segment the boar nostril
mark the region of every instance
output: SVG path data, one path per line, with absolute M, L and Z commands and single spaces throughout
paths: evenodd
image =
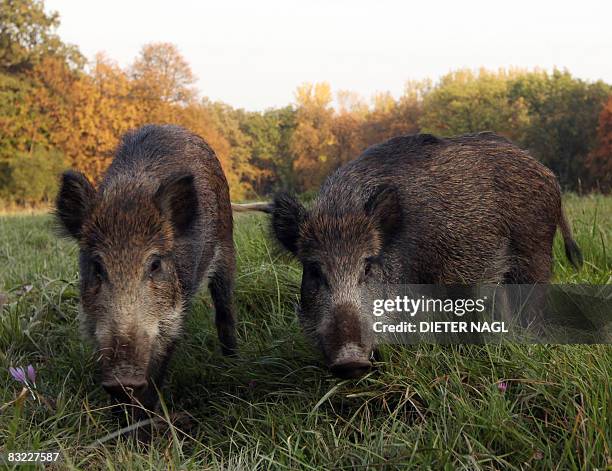
M 330 367 L 331 372 L 338 377 L 345 379 L 353 379 L 358 378 L 362 376 L 369 371 L 372 365 L 370 361 L 362 360 L 356 360 L 352 361 L 340 363 L 336 363 Z
M 123 399 L 128 398 L 133 395 L 137 396 L 143 393 L 148 386 L 147 380 L 143 378 L 119 378 L 119 379 L 108 381 L 102 383 L 103 388 L 112 396 L 116 398 L 121 398 Z

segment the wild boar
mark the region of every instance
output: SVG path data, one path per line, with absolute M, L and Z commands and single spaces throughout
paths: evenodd
M 169 359 L 182 328 L 187 309 L 202 280 L 206 277 L 215 308 L 215 321 L 223 352 L 232 355 L 236 347 L 234 310 L 232 304 L 232 293 L 235 264 L 232 215 L 227 182 L 215 153 L 202 138 L 180 127 L 148 125 L 124 135 L 112 163 L 96 189 L 81 172 L 70 171 L 64 172 L 56 204 L 56 214 L 65 232 L 79 243 L 80 311 L 82 331 L 95 343 L 102 376 L 102 385 L 116 400 L 141 404 L 148 409 L 154 408 L 158 400 L 155 387 L 161 387 Z
M 341 377 L 359 377 L 370 368 L 373 348 L 371 311 L 361 304 L 360 295 L 362 287 L 387 284 L 421 284 L 466 285 L 476 283 L 509 283 L 526 284 L 547 282 L 551 276 L 553 239 L 558 225 L 563 236 L 567 257 L 577 267 L 583 261 L 561 206 L 560 187 L 552 172 L 506 139 L 490 132 L 445 139 L 426 134 L 397 137 L 369 148 L 355 160 L 344 165 L 327 178 L 311 208 L 307 209 L 290 194 L 279 194 L 265 211 L 271 213 L 273 233 L 284 247 L 298 258 L 303 267 L 299 316 L 305 332 L 312 334 L 332 372 Z

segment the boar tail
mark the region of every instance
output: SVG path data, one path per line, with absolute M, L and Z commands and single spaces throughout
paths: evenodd
M 237 212 L 258 211 L 266 213 L 271 213 L 272 209 L 272 205 L 270 203 L 262 202 L 256 202 L 258 203 L 239 204 L 235 203 L 231 203 L 232 211 Z
M 572 265 L 578 270 L 583 265 L 583 257 L 580 249 L 572 236 L 572 232 L 565 212 L 561 208 L 561 215 L 559 225 L 564 242 L 566 256 Z

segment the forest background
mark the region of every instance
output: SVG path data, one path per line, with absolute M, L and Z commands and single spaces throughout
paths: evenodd
M 498 132 L 520 145 L 557 174 L 564 191 L 609 193 L 612 188 L 612 86 L 602 81 L 586 81 L 573 76 L 569 70 L 454 70 L 437 80 L 407 81 L 402 95 L 396 98 L 389 93 L 378 93 L 368 99 L 348 90 L 333 91 L 328 83 L 304 83 L 296 87 L 294 103 L 258 112 L 248 111 L 206 98 L 195 87 L 196 77 L 176 46 L 170 43 L 146 43 L 130 65 L 122 67 L 100 52 L 93 61 L 87 61 L 76 46 L 64 43 L 56 33 L 60 15 L 47 12 L 40 0 L 5 0 L 0 3 L 0 206 L 34 206 L 50 202 L 56 193 L 59 173 L 69 167 L 81 170 L 92 180 L 98 180 L 110 162 L 122 133 L 146 123 L 169 123 L 182 125 L 202 136 L 217 153 L 229 181 L 232 199 L 241 200 L 262 197 L 282 189 L 302 193 L 314 192 L 325 176 L 370 146 L 397 135 L 424 132 L 449 136 L 486 130 Z

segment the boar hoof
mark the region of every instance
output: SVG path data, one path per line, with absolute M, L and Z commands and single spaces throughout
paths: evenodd
M 237 344 L 236 339 L 234 335 L 226 335 L 222 337 L 224 338 L 220 338 L 221 348 L 222 354 L 225 356 L 233 357 L 237 356 Z

